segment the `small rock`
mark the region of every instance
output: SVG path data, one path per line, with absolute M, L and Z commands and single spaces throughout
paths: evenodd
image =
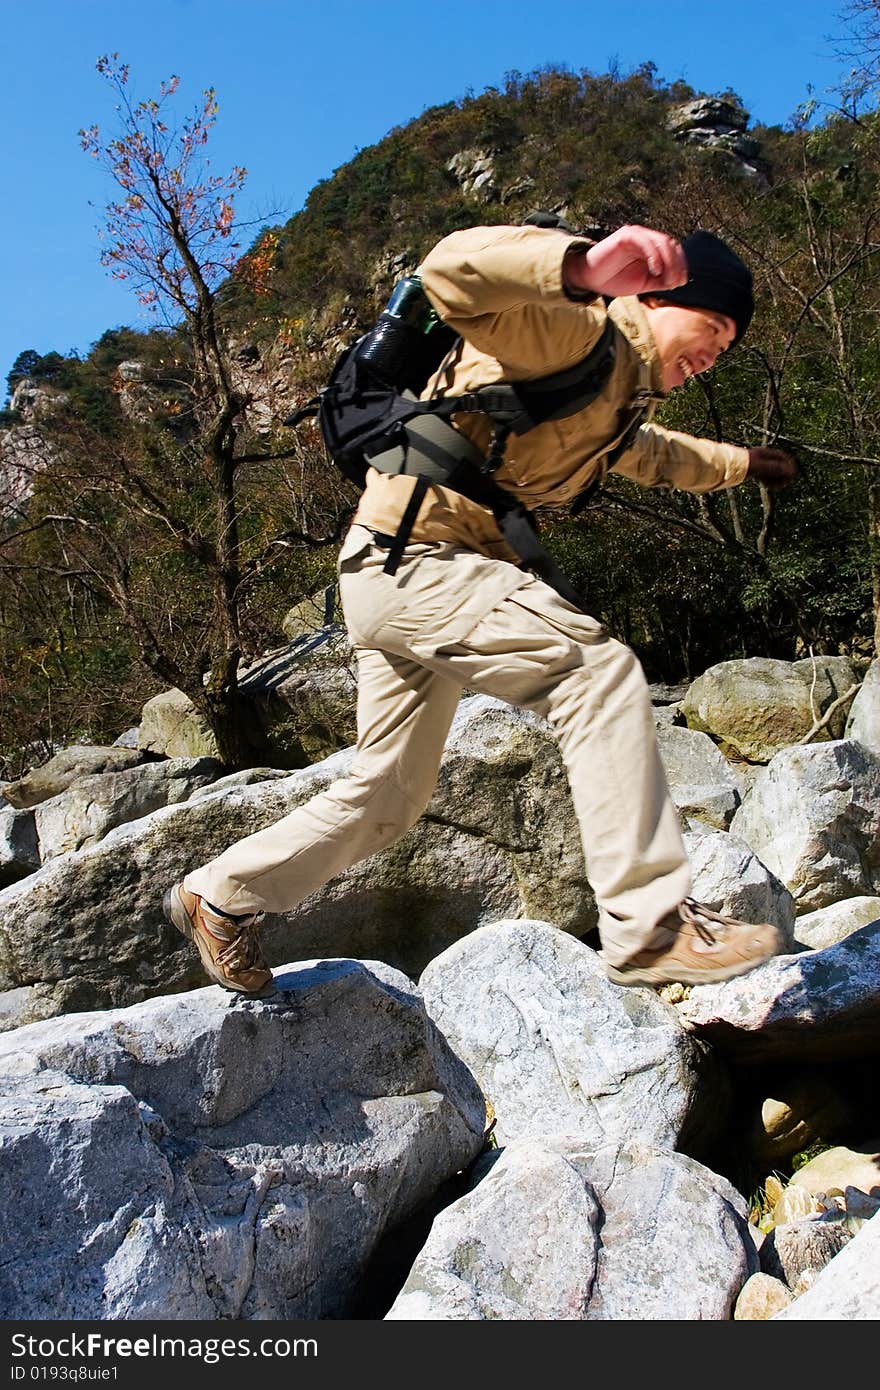
M 735 1320 L 767 1320 L 793 1301 L 794 1295 L 781 1280 L 761 1272 L 754 1274 L 745 1282 L 736 1303 L 733 1316 Z
M 818 1208 L 815 1198 L 803 1188 L 789 1186 L 785 1188 L 773 1206 L 774 1221 L 777 1227 L 797 1221 L 816 1212 Z

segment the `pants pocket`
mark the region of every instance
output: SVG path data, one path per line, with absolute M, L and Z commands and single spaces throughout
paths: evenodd
M 532 575 L 532 583 L 524 586 L 511 596 L 511 601 L 525 612 L 548 624 L 569 640 L 582 645 L 591 645 L 608 637 L 607 628 L 598 620 L 570 603 L 544 582 Z

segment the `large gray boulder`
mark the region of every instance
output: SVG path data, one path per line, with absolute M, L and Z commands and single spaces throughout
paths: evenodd
M 794 930 L 796 942 L 813 950 L 821 950 L 836 944 L 864 926 L 880 921 L 880 895 L 859 895 L 804 914 L 797 918 Z
M 116 826 L 139 819 L 166 805 L 172 805 L 187 800 L 193 792 L 214 782 L 222 770 L 222 764 L 211 758 L 174 758 L 133 767 L 117 772 L 107 772 L 79 778 L 65 791 L 40 803 L 33 813 L 42 862 L 98 842 Z
M 709 733 L 725 750 L 752 762 L 767 762 L 781 749 L 800 741 L 838 698 L 862 679 L 860 667 L 848 657 L 819 656 L 812 660 L 788 662 L 766 658 L 753 658 L 717 663 L 692 682 L 681 705 L 688 727 Z M 848 709 L 843 704 L 814 738 L 821 740 L 843 738 Z
M 557 1131 L 579 1136 L 588 1145 L 636 1140 L 670 1148 L 678 1147 L 684 1131 L 724 1126 L 724 1080 L 711 1065 L 711 1058 L 681 1029 L 674 1011 L 651 990 L 624 990 L 609 982 L 596 951 L 543 921 L 499 921 L 473 932 L 433 960 L 419 978 L 428 1012 L 474 1075 L 493 1106 L 499 1143 Z
M 811 1060 L 828 1061 L 850 1057 L 870 1057 L 880 1052 L 880 922 L 860 929 L 835 946 L 820 951 L 775 957 L 743 976 L 720 983 L 695 987 L 677 1010 L 680 1023 L 738 1062 L 765 1062 L 786 1059 L 800 1063 Z
M 266 1001 L 231 998 L 216 987 L 132 1007 L 35 1024 L 0 1039 L 0 1236 L 10 1258 L 0 1263 L 0 1309 L 8 1319 L 310 1319 L 347 1316 L 379 1239 L 432 1197 L 443 1182 L 470 1164 L 483 1146 L 485 1106 L 475 1082 L 428 1019 L 411 981 L 380 963 L 325 959 L 277 971 L 278 995 Z
M 184 692 L 173 687 L 150 698 L 142 707 L 137 739 L 138 747 L 162 757 L 175 758 L 217 758 L 219 754 L 216 738 Z
M 596 925 L 598 917 L 594 894 L 586 876 L 582 845 L 567 778 L 557 742 L 546 722 L 534 714 L 490 697 L 474 696 L 461 700 L 447 740 L 435 789 L 425 818 L 437 827 L 450 826 L 469 838 L 471 855 L 480 845 L 504 847 L 514 859 L 521 909 L 482 915 L 481 922 L 507 917 L 530 916 L 552 920 L 559 927 L 580 936 Z M 459 930 L 443 946 L 465 933 Z M 430 959 L 442 949 L 438 941 Z
M 773 923 L 778 926 L 787 949 L 792 946 L 795 923 L 795 906 L 791 893 L 757 856 L 745 841 L 732 832 L 727 834 L 690 819 L 682 836 L 691 866 L 693 884 L 692 897 L 717 911 L 744 921 Z
M 146 762 L 149 755 L 143 751 L 116 746 L 84 745 L 72 745 L 54 754 L 45 764 L 35 768 L 18 780 L 4 785 L 4 795 L 9 804 L 17 808 L 30 808 L 64 791 L 75 781 L 81 777 L 110 772 L 119 772 Z
M 880 658 L 872 662 L 866 673 L 861 687 L 851 705 L 845 728 L 845 737 L 856 741 L 880 756 Z
M 759 1259 L 762 1271 L 782 1280 L 792 1290 L 799 1291 L 813 1282 L 816 1277 L 853 1237 L 842 1211 L 835 1210 L 818 1213 L 811 1213 L 795 1220 L 776 1224 L 762 1244 Z
M 589 891 L 569 791 L 554 739 L 534 716 L 523 716 L 496 701 L 464 702 L 451 732 L 437 793 L 426 814 L 400 842 L 333 879 L 289 913 L 266 917 L 262 935 L 272 964 L 291 959 L 291 942 L 304 958 L 322 953 L 384 959 L 414 978 L 433 956 L 482 923 L 506 917 L 531 916 L 539 903 L 562 929 L 582 934 L 596 924 L 595 903 Z M 355 755 L 351 749 L 290 776 L 248 786 L 230 785 L 112 830 L 99 843 L 53 860 L 27 879 L 0 892 L 0 989 L 15 991 L 15 1010 L 0 1011 L 0 1028 L 61 1012 L 118 1006 L 205 983 L 196 952 L 162 917 L 161 902 L 165 888 L 236 840 L 279 819 L 345 773 Z
M 660 752 L 669 784 L 672 800 L 682 815 L 694 817 L 722 830 L 726 830 L 742 798 L 742 790 L 736 773 L 706 733 L 675 725 L 658 723 L 657 732 Z
M 800 913 L 816 910 L 843 899 L 880 893 L 880 757 L 850 739 L 789 748 L 778 753 L 757 780 L 731 822 L 730 833 L 745 841 L 770 871 L 790 889 Z
M 39 867 L 40 859 L 33 809 L 16 809 L 6 804 L 0 808 L 0 888 L 28 876 Z
M 208 784 L 195 788 L 187 800 L 196 801 L 206 795 L 228 790 L 234 787 L 250 786 L 269 781 L 274 781 L 289 775 L 287 770 L 262 767 L 252 767 L 228 774 Z
M 687 1156 L 640 1144 L 590 1147 L 574 1136 L 554 1135 L 518 1141 L 477 1164 L 472 1190 L 441 1212 L 386 1320 L 728 1320 L 742 1285 L 759 1266 L 748 1228 L 744 1200 L 730 1184 Z

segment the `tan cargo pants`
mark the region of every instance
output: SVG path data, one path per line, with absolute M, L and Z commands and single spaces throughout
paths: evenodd
M 238 842 L 185 880 L 187 888 L 232 913 L 289 911 L 333 876 L 394 842 L 416 822 L 432 794 L 447 733 L 464 687 L 531 709 L 548 720 L 560 744 L 582 836 L 587 872 L 598 901 L 603 952 L 612 964 L 621 964 L 653 941 L 655 923 L 691 892 L 690 870 L 659 755 L 647 684 L 635 654 L 537 578 L 512 565 L 445 544 L 410 544 L 394 578 L 382 572 L 387 553 L 364 527 L 353 526 L 340 553 L 340 594 L 358 662 L 358 743 L 351 773 L 275 824 Z

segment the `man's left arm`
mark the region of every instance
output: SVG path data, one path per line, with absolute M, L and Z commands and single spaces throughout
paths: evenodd
M 665 486 L 701 493 L 737 486 L 748 478 L 762 483 L 775 490 L 794 480 L 797 475 L 797 463 L 786 451 L 770 447 L 747 448 L 702 438 L 697 438 L 650 423 L 640 428 L 631 447 L 615 465 L 615 471 L 647 487 Z

